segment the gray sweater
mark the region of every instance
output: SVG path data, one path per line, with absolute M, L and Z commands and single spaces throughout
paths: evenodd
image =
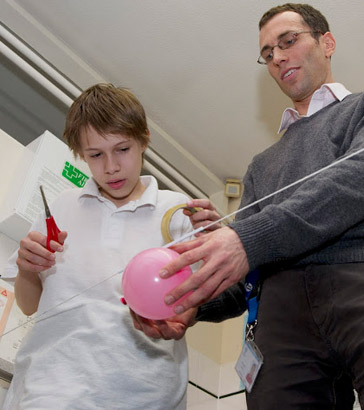
M 285 267 L 312 264 L 333 264 L 357 262 L 364 262 L 364 152 L 326 170 L 321 173 L 238 214 L 235 221 L 231 226 L 238 234 L 245 248 L 251 270 L 260 267 L 275 269 Z M 244 179 L 244 192 L 241 208 L 326 166 L 331 163 L 364 147 L 364 93 L 350 94 L 341 101 L 336 101 L 309 117 L 303 118 L 292 124 L 278 142 L 254 158 Z M 242 285 L 237 285 L 224 295 L 199 310 L 198 320 L 220 320 L 241 314 L 245 307 L 241 300 Z

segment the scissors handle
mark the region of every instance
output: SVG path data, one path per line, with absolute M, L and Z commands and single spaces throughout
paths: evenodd
M 61 232 L 57 226 L 53 217 L 54 216 L 51 216 L 46 218 L 47 232 L 47 248 L 50 252 L 54 253 L 55 252 L 50 246 L 50 241 L 53 240 L 59 243 L 58 238 L 58 233 L 60 233 Z

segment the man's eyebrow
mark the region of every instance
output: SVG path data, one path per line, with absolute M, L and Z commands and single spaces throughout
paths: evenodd
M 295 32 L 296 31 L 288 30 L 284 32 L 279 35 L 277 39 L 277 41 L 278 43 L 281 39 L 283 37 L 287 34 L 291 32 Z M 270 49 L 273 47 L 269 45 L 265 45 L 265 47 L 264 45 L 260 52 L 262 54 L 265 50 Z
M 273 48 L 271 46 L 267 45 L 266 45 L 260 50 L 260 54 L 262 54 L 265 50 Z

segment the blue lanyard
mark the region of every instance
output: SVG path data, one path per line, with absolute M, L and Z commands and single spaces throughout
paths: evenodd
M 259 287 L 258 281 L 259 277 L 259 271 L 260 270 L 256 269 L 252 271 L 247 275 L 244 285 L 245 296 L 248 312 L 248 317 L 247 324 L 250 325 L 256 323 L 259 304 L 259 291 L 258 287 Z

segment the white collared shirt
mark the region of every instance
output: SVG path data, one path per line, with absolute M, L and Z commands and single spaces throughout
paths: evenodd
M 278 132 L 278 134 L 289 127 L 293 123 L 298 120 L 304 117 L 309 117 L 336 100 L 342 101 L 347 95 L 352 94 L 340 83 L 330 83 L 326 84 L 323 84 L 320 89 L 316 90 L 312 96 L 308 109 L 307 114 L 303 116 L 298 113 L 298 111 L 292 108 L 286 108 L 283 113 L 281 123 Z
M 185 203 L 188 199 L 185 195 L 167 190 L 158 190 L 156 178 L 142 175 L 141 181 L 146 188 L 141 197 L 118 208 L 108 199 L 102 196 L 95 181 L 91 178 L 82 189 L 75 188 L 66 190 L 49 206 L 59 228 L 68 232 L 63 253 L 56 252 L 56 264 L 40 274 L 43 288 L 38 311 L 47 314 L 36 322 L 18 352 L 15 364 L 15 371 L 4 408 L 71 409 L 113 409 L 117 408 L 158 410 L 162 408 L 180 410 L 185 409 L 186 393 L 188 378 L 188 361 L 185 340 L 176 341 L 150 338 L 135 329 L 128 308 L 120 302 L 122 291 L 122 271 L 133 256 L 145 249 L 165 246 L 161 230 L 161 222 L 164 215 L 170 208 Z M 193 230 L 188 218 L 181 211 L 175 214 L 170 231 L 172 237 L 178 238 Z M 14 278 L 17 273 L 17 250 L 7 266 L 2 278 Z M 30 229 L 46 233 L 45 214 L 41 213 Z

